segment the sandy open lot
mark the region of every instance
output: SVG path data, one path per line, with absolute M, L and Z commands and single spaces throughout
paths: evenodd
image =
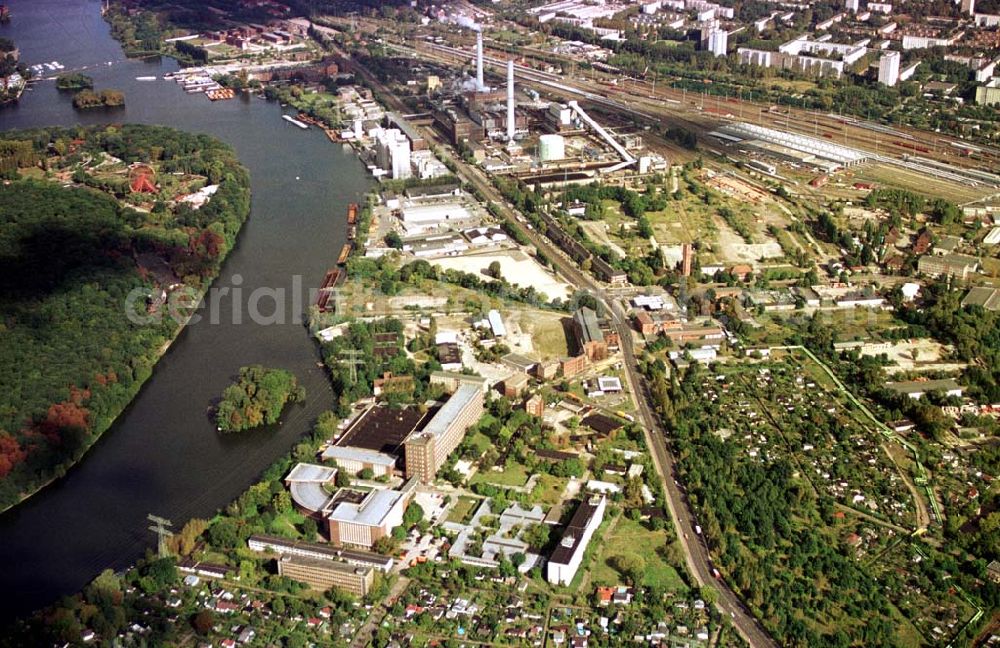
M 906 371 L 958 371 L 966 368 L 966 363 L 954 362 L 947 359 L 952 348 L 929 339 L 900 340 L 886 349 L 880 347 L 859 349 L 862 355 L 875 356 L 885 353 L 893 364 L 885 368 L 886 372 L 890 374 Z
M 492 280 L 482 273 L 493 261 L 499 261 L 503 277 L 512 284 L 524 287 L 531 286 L 537 291 L 547 296 L 550 300 L 558 298 L 565 300 L 569 298 L 573 289 L 567 284 L 558 280 L 555 276 L 540 265 L 536 260 L 519 250 L 508 251 L 493 251 L 485 253 L 460 256 L 438 258 L 430 261 L 434 265 L 447 269 L 454 269 L 475 274 L 486 280 Z

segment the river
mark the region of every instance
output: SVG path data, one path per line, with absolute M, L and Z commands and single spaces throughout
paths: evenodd
M 104 568 L 124 568 L 156 543 L 145 516 L 151 513 L 173 520 L 176 529 L 191 517 L 207 517 L 233 499 L 306 432 L 320 412 L 333 406 L 333 395 L 323 370 L 317 367 L 319 353 L 303 326 L 290 321 L 282 326 L 233 322 L 230 297 L 224 297 L 218 325 L 206 318 L 184 328 L 138 396 L 87 455 L 64 477 L 0 518 L 0 616 L 22 614 L 78 590 Z M 94 77 L 96 89 L 115 88 L 126 93 L 125 108 L 78 112 L 71 107 L 71 95 L 56 91 L 54 81 L 37 82 L 16 106 L 0 108 L 0 130 L 41 126 L 129 122 L 159 124 L 212 135 L 232 145 L 251 173 L 253 198 L 250 216 L 215 285 L 243 289 L 243 301 L 256 286 L 290 290 L 297 274 L 306 288 L 318 285 L 346 239 L 346 204 L 359 200 L 371 185 L 364 168 L 352 152 L 332 143 L 317 129 L 302 130 L 282 120 L 278 105 L 250 97 L 212 103 L 203 95 L 189 95 L 162 75 L 178 68 L 174 60 L 127 61 L 100 15 L 100 0 L 7 0 L 13 20 L 0 28 L 0 36 L 14 39 L 26 64 L 56 61 Z M 293 370 L 307 390 L 306 404 L 292 406 L 278 426 L 229 437 L 216 433 L 206 411 L 242 365 L 253 363 Z M 137 81 L 139 76 L 158 76 L 157 81 Z M 270 311 L 266 299 L 260 310 Z

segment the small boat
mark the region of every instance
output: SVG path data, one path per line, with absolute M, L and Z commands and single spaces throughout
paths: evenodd
M 308 129 L 309 125 L 300 121 L 289 115 L 282 115 L 282 118 L 290 123 L 303 129 Z
M 338 257 L 337 264 L 342 265 L 346 262 L 353 247 L 349 244 L 345 244 L 342 249 Z
M 139 76 L 135 78 L 138 81 L 153 81 L 157 80 L 157 76 Z

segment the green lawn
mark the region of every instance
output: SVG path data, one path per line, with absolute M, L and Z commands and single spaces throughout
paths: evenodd
M 282 530 L 289 531 L 293 533 L 297 533 L 296 525 L 301 524 L 305 519 L 302 514 L 295 510 L 291 510 L 275 518 L 270 525 L 272 532 L 278 532 Z
M 652 531 L 643 526 L 642 522 L 634 521 L 622 516 L 612 532 L 600 539 L 601 552 L 593 562 L 591 578 L 593 585 L 616 585 L 622 583 L 622 577 L 610 564 L 615 556 L 632 554 L 639 556 L 645 563 L 643 586 L 658 586 L 671 591 L 686 591 L 686 586 L 675 568 L 666 562 L 661 552 L 665 546 L 667 537 L 665 531 Z
M 491 441 L 486 435 L 478 431 L 470 438 L 469 444 L 474 450 L 476 458 L 480 456 L 492 445 Z
M 526 483 L 528 476 L 526 469 L 523 465 L 514 463 L 502 472 L 497 472 L 487 469 L 482 469 L 473 476 L 471 484 L 482 483 L 488 483 L 500 486 L 510 486 L 517 487 L 522 486 Z
M 554 506 L 560 503 L 562 498 L 562 494 L 568 482 L 568 478 L 561 478 L 546 474 L 540 474 L 538 482 L 531 494 L 531 502 L 544 505 Z
M 466 496 L 460 496 L 452 509 L 448 513 L 447 521 L 462 524 L 467 522 L 473 514 L 480 500 Z

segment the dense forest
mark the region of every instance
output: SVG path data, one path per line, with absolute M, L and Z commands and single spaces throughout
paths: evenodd
M 286 404 L 303 401 L 305 397 L 305 389 L 298 385 L 296 377 L 290 371 L 267 368 L 257 365 L 240 368 L 238 380 L 224 391 L 223 397 L 216 410 L 216 420 L 219 430 L 226 432 L 240 431 L 264 425 L 270 425 L 277 422 Z
M 11 181 L 0 187 L 0 488 L 0 508 L 7 508 L 66 470 L 113 421 L 148 377 L 163 348 L 181 326 L 175 318 L 163 316 L 168 284 L 181 284 L 200 292 L 216 274 L 249 211 L 249 177 L 230 148 L 211 138 L 148 125 L 6 132 L 0 146 L 0 168 Z M 141 199 L 154 206 L 143 212 L 128 205 L 140 199 L 130 193 L 128 183 L 107 183 L 99 191 L 87 183 L 72 183 L 69 178 L 93 178 L 86 161 L 113 156 L 123 172 L 129 164 L 142 161 L 164 173 L 182 171 L 190 177 L 219 183 L 217 194 L 199 210 L 172 206 L 167 192 L 143 194 Z M 127 317 L 130 304 L 143 318 Z

